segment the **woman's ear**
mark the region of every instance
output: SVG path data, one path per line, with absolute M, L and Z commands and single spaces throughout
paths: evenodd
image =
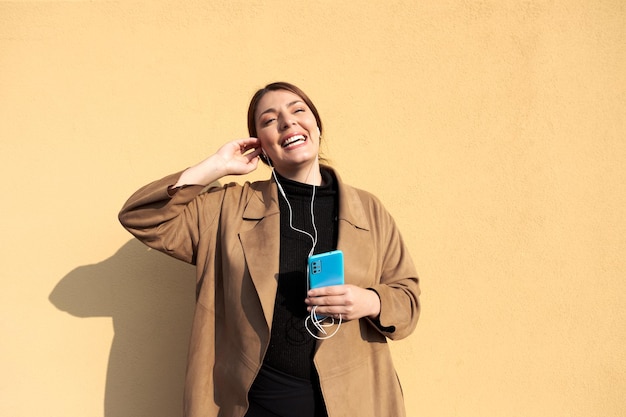
M 271 167 L 273 167 L 271 160 L 263 148 L 261 148 L 262 154 L 260 157 L 264 163 L 265 163 Z

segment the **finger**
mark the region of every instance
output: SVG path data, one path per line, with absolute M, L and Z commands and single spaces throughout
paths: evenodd
M 262 150 L 259 146 L 259 148 L 254 148 L 253 152 L 250 152 L 244 155 L 247 157 L 249 163 L 250 162 L 257 159 L 256 158 L 261 154 Z
M 243 154 L 249 151 L 249 150 L 258 148 L 260 145 L 260 141 L 256 138 L 243 138 L 245 139 L 241 139 L 233 141 L 233 144 L 238 148 L 240 153 Z
M 339 316 L 344 314 L 343 309 L 337 306 L 318 306 L 314 308 L 316 314 L 330 317 L 334 317 L 338 318 Z M 310 312 L 313 310 L 314 306 L 307 307 L 307 311 Z
M 330 296 L 322 295 L 319 295 L 315 296 L 310 296 L 305 299 L 305 302 L 309 305 L 316 305 L 321 306 L 332 305 L 332 303 L 330 299 Z
M 335 286 L 327 286 L 309 290 L 307 294 L 310 297 L 317 297 L 331 295 L 337 296 L 345 294 L 345 285 L 337 285 Z
M 261 146 L 260 139 L 251 137 L 249 138 L 242 139 L 239 141 L 239 145 L 243 147 L 247 150 L 255 148 L 255 149 L 260 147 Z

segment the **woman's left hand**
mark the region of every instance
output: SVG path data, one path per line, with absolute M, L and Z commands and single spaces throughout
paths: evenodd
M 338 318 L 340 314 L 344 321 L 359 319 L 363 317 L 376 318 L 380 313 L 380 300 L 378 294 L 374 291 L 362 288 L 351 284 L 345 285 L 329 286 L 309 290 L 305 302 L 308 306 L 309 313 L 313 307 L 317 305 L 316 314 Z

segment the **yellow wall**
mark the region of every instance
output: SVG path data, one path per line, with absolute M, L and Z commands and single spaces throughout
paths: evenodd
M 148 181 L 195 163 L 225 141 L 246 136 L 245 110 L 252 91 L 270 81 L 285 80 L 299 84 L 317 103 L 325 122 L 326 153 L 348 182 L 376 193 L 396 217 L 423 277 L 423 315 L 414 336 L 391 345 L 405 392 L 409 416 L 626 416 L 626 190 L 626 10 L 623 0 L 520 1 L 503 0 L 347 1 L 216 0 L 212 1 L 88 2 L 0 2 L 0 172 L 2 180 L 0 315 L 0 416 L 167 417 L 179 415 L 187 337 L 193 302 L 193 269 L 142 247 L 117 224 L 116 213 L 130 193 Z M 265 167 L 252 177 L 268 177 Z

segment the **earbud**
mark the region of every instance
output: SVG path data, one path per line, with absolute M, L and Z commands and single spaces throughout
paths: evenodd
M 265 161 L 269 166 L 273 168 L 273 166 L 271 160 L 264 149 L 262 147 L 262 153 L 264 157 Z

